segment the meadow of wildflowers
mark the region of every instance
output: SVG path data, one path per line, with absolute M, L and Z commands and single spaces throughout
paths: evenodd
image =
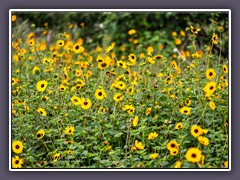
M 118 12 L 98 12 L 84 13 L 65 12 L 60 14 L 47 12 L 43 13 L 27 13 L 13 12 L 11 18 L 11 79 L 12 83 L 11 90 L 12 95 L 11 100 L 11 164 L 12 168 L 191 168 L 228 168 L 229 150 L 229 90 L 228 85 L 229 75 L 228 43 L 229 39 L 228 24 L 228 17 L 226 13 L 207 13 L 203 15 L 190 12 L 183 14 L 154 12 L 150 14 Z

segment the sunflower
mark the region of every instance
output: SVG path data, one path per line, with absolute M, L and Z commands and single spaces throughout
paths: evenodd
M 38 131 L 36 135 L 37 139 L 39 139 L 39 140 L 43 138 L 45 134 L 45 131 L 42 129 Z
M 195 34 L 199 34 L 197 33 L 202 29 L 198 28 L 195 28 L 197 27 L 190 26 L 191 32 Z
M 56 162 L 60 156 L 60 153 L 56 153 L 53 157 L 54 162 Z
M 114 47 L 114 43 L 113 43 L 107 47 L 105 51 L 107 53 L 111 51 Z
M 212 100 L 211 102 L 210 100 L 209 105 L 212 110 L 215 110 L 216 106 L 214 102 Z
M 204 133 L 207 133 L 209 131 L 205 129 L 203 129 L 199 126 L 197 125 L 193 125 L 191 128 L 191 133 L 194 137 L 198 137 Z
M 46 111 L 42 108 L 38 108 L 37 111 L 37 112 L 43 116 L 46 116 L 47 115 Z
M 61 86 L 58 86 L 59 91 L 64 91 L 68 88 L 67 87 L 63 85 L 59 85 Z
M 106 92 L 102 89 L 97 89 L 95 92 L 95 97 L 99 100 L 101 100 L 105 98 L 106 96 L 107 98 L 107 96 Z
M 133 126 L 136 127 L 137 126 L 139 121 L 139 117 L 138 116 L 135 116 L 134 120 L 133 118 Z
M 144 149 L 144 147 L 141 141 L 140 143 L 138 140 L 135 140 L 135 145 L 137 149 L 142 150 Z
M 223 64 L 222 69 L 225 74 L 228 74 L 228 67 L 225 65 L 224 66 Z
M 150 154 L 150 159 L 154 160 L 155 159 L 158 157 L 158 153 L 152 153 L 154 154 Z
M 177 38 L 175 41 L 176 46 L 177 45 L 180 45 L 182 43 L 181 39 Z
M 84 52 L 84 48 L 83 45 L 82 47 L 80 43 L 76 43 L 75 45 L 74 43 L 73 50 L 74 52 L 78 54 L 79 53 L 83 53 Z
M 35 74 L 39 74 L 40 70 L 41 69 L 37 66 L 34 66 L 32 73 Z
M 129 54 L 128 57 L 129 61 L 134 62 L 137 60 L 136 55 L 134 54 Z
M 104 61 L 99 63 L 98 64 L 98 68 L 102 70 L 107 68 L 109 65 L 106 61 Z
M 170 150 L 170 155 L 174 156 L 178 154 L 179 150 L 176 148 Z
M 121 93 L 117 93 L 113 96 L 113 100 L 117 102 L 121 101 L 122 99 L 123 101 L 123 95 Z
M 92 104 L 90 99 L 81 98 L 83 99 L 81 99 L 82 103 L 81 101 L 81 107 L 84 109 L 89 109 L 90 108 Z
M 121 90 L 125 89 L 126 85 L 123 81 L 119 81 L 114 83 L 114 87 L 120 90 Z
M 225 161 L 224 163 L 224 167 L 227 168 L 228 168 L 228 161 Z
M 187 152 L 186 153 L 185 157 L 187 160 L 188 161 L 194 163 L 199 162 L 201 159 L 202 155 L 202 151 L 197 148 L 189 148 Z
M 183 128 L 183 124 L 182 123 L 178 123 L 175 125 L 175 129 L 179 130 L 179 129 Z
M 12 22 L 15 22 L 17 18 L 17 16 L 16 15 L 12 15 Z
M 171 66 L 175 69 L 179 68 L 178 67 L 176 61 L 172 61 L 171 64 Z
M 151 112 L 152 108 L 148 108 L 145 113 L 147 117 Z
M 16 157 L 12 157 L 12 167 L 15 168 L 21 168 L 23 163 L 23 159 L 20 159 L 19 156 L 14 156 Z
M 188 97 L 185 101 L 186 105 L 189 105 L 187 106 L 191 105 L 191 101 Z
M 13 152 L 19 154 L 23 151 L 23 147 L 24 147 L 21 141 L 14 141 L 12 144 L 12 148 Z
M 30 47 L 31 46 L 32 47 L 35 43 L 35 39 L 33 38 L 32 38 L 28 40 L 27 41 Z
M 174 150 L 179 148 L 179 145 L 176 140 L 174 140 L 170 141 L 167 145 L 167 149 L 170 151 Z
M 62 40 L 58 40 L 57 42 L 57 46 L 61 47 L 64 46 L 65 42 Z
M 177 161 L 174 167 L 175 168 L 181 168 L 182 162 L 181 161 Z
M 131 104 L 127 105 L 126 105 L 121 109 L 125 110 L 130 114 L 134 113 L 135 111 L 135 109 L 133 105 Z
M 117 65 L 118 67 L 122 67 L 124 69 L 128 68 L 127 67 L 127 63 L 121 60 L 119 60 L 118 62 L 117 60 Z
M 216 82 L 208 82 L 203 89 L 205 93 L 206 96 L 211 96 L 216 90 Z
M 149 141 L 150 139 L 154 139 L 159 136 L 158 135 L 156 132 L 152 132 L 154 133 L 150 133 L 148 136 Z
M 209 144 L 209 139 L 205 137 L 201 136 L 199 136 L 198 139 L 199 142 L 205 146 L 208 146 Z
M 81 105 L 81 99 L 79 97 L 75 96 L 71 97 L 71 100 L 74 105 Z
M 215 70 L 211 68 L 210 68 L 206 70 L 206 75 L 207 79 L 213 79 L 216 75 Z
M 73 135 L 75 130 L 74 127 L 75 126 L 68 126 L 66 127 L 64 132 L 66 133 L 64 134 Z
M 44 92 L 48 84 L 46 80 L 41 80 L 43 81 L 39 81 L 37 84 L 37 86 L 36 86 L 38 91 L 43 92 Z
M 218 44 L 217 39 L 218 39 L 218 35 L 214 33 L 212 37 L 212 40 L 213 44 Z
M 190 115 L 191 108 L 187 107 L 182 107 L 180 110 L 181 114 Z

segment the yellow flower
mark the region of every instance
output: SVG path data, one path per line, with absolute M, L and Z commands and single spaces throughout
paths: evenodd
M 114 101 L 118 102 L 122 100 L 123 99 L 123 95 L 120 93 L 116 93 L 113 98 L 114 100 Z
M 147 109 L 145 114 L 148 116 L 151 112 L 152 108 L 149 108 Z
M 153 160 L 157 158 L 158 157 L 158 153 L 152 153 L 154 154 L 150 154 L 150 159 L 154 159 Z
M 174 167 L 175 168 L 181 168 L 182 162 L 181 161 L 177 161 Z
M 212 37 L 212 40 L 213 44 L 218 44 L 217 39 L 218 39 L 218 35 L 214 33 Z
M 174 140 L 170 141 L 167 145 L 167 149 L 170 151 L 174 150 L 179 148 L 179 145 L 176 140 Z
M 170 150 L 170 155 L 174 156 L 178 154 L 179 150 L 176 148 Z
M 134 29 L 132 29 L 127 32 L 129 33 L 127 34 L 132 35 L 136 33 L 136 30 Z
M 21 168 L 23 163 L 23 159 L 20 159 L 19 156 L 14 156 L 16 157 L 12 157 L 12 167 L 15 168 Z
M 35 74 L 39 74 L 40 70 L 41 69 L 37 66 L 34 66 L 32 73 Z
M 199 162 L 201 159 L 202 155 L 202 151 L 197 148 L 189 148 L 185 155 L 185 157 L 187 160 L 188 161 L 194 163 Z
M 211 102 L 210 100 L 209 105 L 212 110 L 215 110 L 216 106 L 214 102 L 212 100 Z
M 175 129 L 179 130 L 179 129 L 183 128 L 183 127 L 182 123 L 178 123 L 175 125 Z
M 45 133 L 45 131 L 41 129 L 41 130 L 38 131 L 36 135 L 37 139 L 42 139 L 44 137 Z
M 139 117 L 138 116 L 135 116 L 134 120 L 133 118 L 133 126 L 136 127 L 137 126 L 139 121 Z
M 181 39 L 176 39 L 175 42 L 176 45 L 180 45 L 182 43 Z
M 38 91 L 43 92 L 44 92 L 48 84 L 46 80 L 41 80 L 43 81 L 39 81 L 36 86 Z
M 158 135 L 156 132 L 152 132 L 154 133 L 150 133 L 148 136 L 148 139 L 154 139 L 159 136 Z
M 209 144 L 209 139 L 205 137 L 199 136 L 198 139 L 199 142 L 205 146 L 208 146 Z
M 142 143 L 140 142 L 137 141 L 139 140 L 135 140 L 135 145 L 137 149 L 142 150 L 144 149 L 144 147 Z
M 82 98 L 81 101 L 81 107 L 84 109 L 89 109 L 90 108 L 92 104 L 90 99 L 88 99 Z
M 199 126 L 197 125 L 193 125 L 191 128 L 191 134 L 195 137 L 197 137 L 203 134 L 204 132 L 206 134 L 208 131 L 209 130 L 203 129 Z
M 60 153 L 56 153 L 53 157 L 54 162 L 56 162 L 60 156 Z
M 17 16 L 16 15 L 12 15 L 12 22 L 15 22 L 17 18 Z
M 215 70 L 211 68 L 210 68 L 206 70 L 206 75 L 207 79 L 213 79 L 216 75 Z
M 37 111 L 37 112 L 43 116 L 46 116 L 47 115 L 46 111 L 42 108 L 38 108 Z
M 182 107 L 180 110 L 181 114 L 190 115 L 191 108 L 187 107 Z
M 228 67 L 225 65 L 224 66 L 223 64 L 222 69 L 225 74 L 228 74 Z
M 106 92 L 102 89 L 97 89 L 95 92 L 95 97 L 99 100 L 101 100 L 105 98 L 106 96 L 107 98 L 107 96 Z
M 14 141 L 12 144 L 12 148 L 13 152 L 19 154 L 23 151 L 23 147 L 24 147 L 21 141 Z
M 197 33 L 202 29 L 198 28 L 195 28 L 197 27 L 190 26 L 191 32 L 195 34 L 199 34 Z
M 64 134 L 73 135 L 75 130 L 74 126 L 68 126 L 66 127 L 64 132 L 66 133 Z
M 79 97 L 75 96 L 74 95 L 71 99 L 72 103 L 76 105 L 81 105 L 81 99 Z
M 225 168 L 228 168 L 228 161 L 225 161 L 224 164 Z
M 105 51 L 107 53 L 111 51 L 114 47 L 114 43 L 113 43 L 107 47 Z

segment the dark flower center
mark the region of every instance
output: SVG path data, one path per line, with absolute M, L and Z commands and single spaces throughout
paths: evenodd
M 40 114 L 43 114 L 42 110 L 41 112 L 40 110 Z
M 78 102 L 78 100 L 76 99 L 73 100 L 76 102 Z
M 197 157 L 195 153 L 194 152 L 191 156 L 192 158 L 196 158 Z
M 98 95 L 101 96 L 102 96 L 102 92 L 99 92 Z
M 195 129 L 194 132 L 197 133 L 198 133 L 198 129 Z
M 69 134 L 70 133 L 73 131 L 69 130 Z
M 211 72 L 210 71 L 209 76 L 212 76 L 214 74 Z
M 135 57 L 133 56 L 130 57 L 133 59 L 135 59 Z
M 41 134 L 37 134 L 37 138 L 40 138 L 41 136 Z
M 101 63 L 103 64 L 100 66 L 105 67 L 108 65 L 106 63 Z
M 19 164 L 19 160 L 17 160 L 16 159 L 15 164 Z
M 84 102 L 84 105 L 88 105 L 88 102 Z
M 45 85 L 43 84 L 41 84 L 42 89 Z
M 211 91 L 213 88 L 213 86 L 211 86 L 210 89 Z
M 171 147 L 174 148 L 176 147 L 175 144 L 171 144 Z
M 189 111 L 185 110 L 184 109 L 184 113 L 187 113 Z
M 62 90 L 64 90 L 63 86 L 61 89 Z
M 14 146 L 17 148 L 15 149 L 19 149 L 20 148 L 19 145 Z
M 78 50 L 79 48 L 78 44 L 76 47 L 75 45 L 75 49 Z
M 44 97 L 41 99 L 44 101 L 46 101 L 46 98 Z

